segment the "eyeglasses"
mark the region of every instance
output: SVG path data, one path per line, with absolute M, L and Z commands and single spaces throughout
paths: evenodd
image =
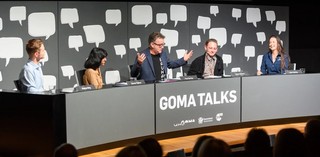
M 164 47 L 165 45 L 165 43 L 161 44 L 158 44 L 153 42 L 154 44 L 160 47 Z

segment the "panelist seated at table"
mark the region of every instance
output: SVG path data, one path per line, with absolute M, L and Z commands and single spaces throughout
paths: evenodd
M 44 58 L 46 52 L 44 44 L 42 40 L 40 39 L 30 39 L 26 45 L 26 50 L 28 54 L 29 58 L 27 62 L 24 66 L 19 75 L 19 79 L 21 87 L 17 90 L 19 90 L 22 92 L 29 92 L 33 93 L 42 92 L 44 91 L 43 82 L 43 78 L 42 65 L 39 61 Z
M 216 76 L 222 76 L 223 74 L 224 67 L 223 66 L 223 61 L 222 57 L 217 54 L 218 50 L 218 41 L 215 39 L 208 39 L 205 43 L 204 47 L 205 51 L 206 52 L 202 55 L 196 58 L 191 64 L 188 72 L 187 75 L 195 75 L 199 78 L 206 78 Z
M 104 85 L 101 73 L 100 67 L 103 67 L 106 63 L 108 54 L 107 51 L 101 48 L 93 48 L 90 53 L 86 61 L 85 62 L 84 67 L 86 68 L 85 72 L 83 76 L 83 81 L 84 85 L 95 85 L 93 86 L 97 89 L 101 89 L 103 86 Z
M 281 40 L 278 36 L 272 35 L 269 39 L 269 51 L 263 55 L 261 66 L 260 70 L 257 71 L 257 75 L 265 75 L 284 74 L 286 69 L 287 70 L 288 70 L 288 66 L 290 61 L 290 59 L 289 55 L 285 53 Z
M 165 36 L 159 32 L 154 32 L 149 35 L 148 41 L 148 45 L 149 47 L 141 52 L 137 53 L 137 56 L 131 69 L 131 77 L 135 77 L 138 79 L 143 79 L 146 83 L 150 83 L 166 79 L 167 69 L 167 68 L 174 69 L 172 68 L 177 68 L 186 64 L 187 64 L 187 62 L 191 57 L 193 53 L 193 51 L 192 50 L 187 53 L 185 53 L 183 57 L 173 61 L 170 61 L 163 49 L 165 45 L 164 40 Z

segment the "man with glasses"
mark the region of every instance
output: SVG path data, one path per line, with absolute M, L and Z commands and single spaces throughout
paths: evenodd
M 188 63 L 187 62 L 191 57 L 193 53 L 193 51 L 192 50 L 187 53 L 185 53 L 183 57 L 174 61 L 170 61 L 165 52 L 163 52 L 164 44 L 165 46 L 164 39 L 166 37 L 159 32 L 154 32 L 150 34 L 148 39 L 149 47 L 141 52 L 136 54 L 138 55 L 137 56 L 131 70 L 131 77 L 137 77 L 137 79 L 143 79 L 145 82 L 150 83 L 157 81 L 164 80 L 166 79 L 167 69 L 168 68 L 174 69 L 184 65 Z

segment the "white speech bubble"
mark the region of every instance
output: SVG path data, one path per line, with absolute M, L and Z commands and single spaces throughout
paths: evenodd
M 241 43 L 242 35 L 243 34 L 234 33 L 235 34 L 232 34 L 231 41 L 232 45 L 233 43 L 235 48 L 236 46 L 236 45 Z
M 178 59 L 184 57 L 184 55 L 186 52 L 186 50 L 184 49 L 177 49 L 176 52 L 177 53 L 177 57 Z
M 65 66 L 61 66 L 62 73 L 64 77 L 68 77 L 70 81 L 72 75 L 73 77 L 75 73 L 74 74 L 74 69 L 72 65 L 67 65 Z
M 262 61 L 263 55 L 258 55 L 257 60 L 257 70 L 260 70 L 261 68 Z
M 233 8 L 232 11 L 232 17 L 237 19 L 236 20 L 237 22 L 240 17 L 241 17 L 242 13 L 241 9 L 235 8 Z
M 160 31 L 165 37 L 165 42 L 166 44 L 164 45 L 168 47 L 168 53 L 170 54 L 171 47 L 176 46 L 178 45 L 179 39 L 179 32 L 175 30 L 163 29 L 160 30 Z
M 187 19 L 187 10 L 186 6 L 182 5 L 171 5 L 170 8 L 170 20 L 175 21 L 175 24 L 174 26 L 175 28 L 178 23 L 178 21 L 186 21 Z
M 153 18 L 153 14 L 152 7 L 149 5 L 136 5 L 131 8 L 132 13 L 132 23 L 136 25 L 145 25 L 146 28 L 151 22 L 152 24 Z
M 43 86 L 44 90 L 51 90 L 51 87 L 56 87 L 57 81 L 56 82 L 56 77 L 53 75 L 43 75 Z
M 231 67 L 231 72 L 241 72 L 241 68 L 239 67 L 233 67 L 232 69 Z
M 219 7 L 217 6 L 210 6 L 210 14 L 213 14 L 214 16 L 218 16 L 217 15 L 219 12 Z
M 197 24 L 197 28 L 199 29 L 203 29 L 203 33 L 205 34 L 205 30 L 210 28 L 211 26 L 211 21 L 210 17 L 198 16 Z
M 61 24 L 69 24 L 70 27 L 73 28 L 73 23 L 75 23 L 79 22 L 79 16 L 77 8 L 62 8 L 61 11 Z
M 274 11 L 265 11 L 267 21 L 269 21 L 271 22 L 272 25 L 274 20 L 275 21 L 276 20 L 276 16 Z
M 78 51 L 79 53 L 79 47 L 83 47 L 83 39 L 81 35 L 70 35 L 68 38 L 68 44 L 69 48 L 75 48 L 77 52 Z
M 2 72 L 0 70 L 0 81 L 1 83 L 3 79 L 2 76 Z
M 201 36 L 199 35 L 192 35 L 192 43 L 197 45 L 198 47 L 198 45 L 201 41 Z
M 232 55 L 228 54 L 222 54 L 223 63 L 227 65 L 225 66 L 228 67 L 228 63 L 229 65 L 232 61 Z
M 123 56 L 124 55 L 126 54 L 126 50 L 125 45 L 114 45 L 115 53 L 116 55 L 120 55 L 122 60 Z
M 261 17 L 260 8 L 247 8 L 246 15 L 247 24 L 248 23 L 253 23 L 254 26 L 257 27 L 257 22 L 260 22 L 261 21 Z
M 211 28 L 209 31 L 209 38 L 214 38 L 218 41 L 218 45 L 220 46 L 221 49 L 227 42 L 227 32 L 225 28 Z
M 253 46 L 245 46 L 245 57 L 247 57 L 247 60 L 248 62 L 250 57 L 254 57 L 255 55 L 255 47 Z
M 44 58 L 39 61 L 40 63 L 41 61 L 42 65 L 45 65 L 43 64 L 49 60 L 49 57 L 47 51 L 46 51 L 44 55 Z
M 277 21 L 276 24 L 276 30 L 279 31 L 279 35 L 282 33 L 280 32 L 285 32 L 286 30 L 286 21 Z
M 26 7 L 24 6 L 13 6 L 15 7 L 11 7 L 10 10 L 10 21 L 19 21 L 19 22 L 22 27 L 22 20 L 26 20 Z
M 168 79 L 172 79 L 173 77 L 173 70 L 168 68 L 167 71 L 167 77 Z
M 15 37 L 2 37 L 4 38 L 0 38 L 0 58 L 2 58 L 6 59 L 6 63 L 5 65 L 6 67 L 9 63 L 11 58 L 22 58 L 23 56 L 23 42 L 21 38 Z
M 129 41 L 129 48 L 131 49 L 135 49 L 138 53 L 138 48 L 142 47 L 141 46 L 141 39 L 139 38 L 130 38 Z
M 83 26 L 84 31 L 86 36 L 86 39 L 88 43 L 95 43 L 97 48 L 98 46 L 99 48 L 99 43 L 101 43 L 105 41 L 105 33 L 103 27 L 100 25 L 86 25 L 88 26 Z
M 53 13 L 49 12 L 41 12 L 37 13 L 33 13 L 28 16 L 28 32 L 30 36 L 37 37 L 46 36 L 46 40 L 52 35 L 55 33 L 56 29 L 55 15 Z
M 122 22 L 121 14 L 121 10 L 117 9 L 114 9 L 110 10 L 106 10 L 105 15 L 105 19 L 107 24 L 115 24 L 115 26 L 116 26 Z
M 168 19 L 167 18 L 167 14 L 165 13 L 157 13 L 156 16 L 156 20 L 157 24 L 161 24 L 165 25 L 167 23 Z
M 0 32 L 3 28 L 3 21 L 1 17 L 0 18 Z
M 266 41 L 266 36 L 264 32 L 258 32 L 256 33 L 257 39 L 260 43 L 261 41 L 261 45 L 263 45 L 263 42 Z

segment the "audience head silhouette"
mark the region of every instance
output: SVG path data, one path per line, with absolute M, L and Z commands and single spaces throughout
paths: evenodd
M 214 139 L 206 139 L 201 145 L 198 152 L 197 156 L 200 157 L 232 157 L 232 153 L 230 148 L 228 144 L 224 141 L 220 139 L 216 139 L 216 138 Z
M 202 143 L 207 139 L 214 139 L 214 137 L 212 136 L 206 135 L 205 135 L 198 137 L 198 138 L 193 148 L 192 153 L 192 157 L 197 157 L 197 154 Z
M 146 138 L 144 139 L 137 144 L 145 151 L 145 152 L 147 156 L 148 157 L 162 157 L 163 155 L 163 151 L 161 146 L 159 142 L 154 138 Z
M 134 145 L 131 145 L 127 146 L 120 150 L 116 155 L 116 157 L 147 157 L 146 153 L 144 151 L 140 146 Z
M 54 153 L 54 157 L 78 157 L 77 149 L 71 144 L 69 143 L 64 143 L 62 144 L 55 149 Z
M 306 152 L 305 142 L 303 134 L 298 130 L 294 128 L 284 128 L 286 129 L 281 129 L 276 136 L 276 138 L 274 148 L 274 157 L 301 157 L 305 156 Z
M 306 142 L 307 153 L 309 157 L 313 157 L 320 156 L 320 120 L 318 119 L 312 119 L 308 121 L 305 127 L 305 131 L 304 134 Z
M 270 140 L 269 136 L 265 130 L 261 128 L 253 128 L 248 132 L 247 137 L 245 143 L 245 150 L 247 155 L 251 157 L 271 157 L 272 155 L 272 150 L 270 144 Z

